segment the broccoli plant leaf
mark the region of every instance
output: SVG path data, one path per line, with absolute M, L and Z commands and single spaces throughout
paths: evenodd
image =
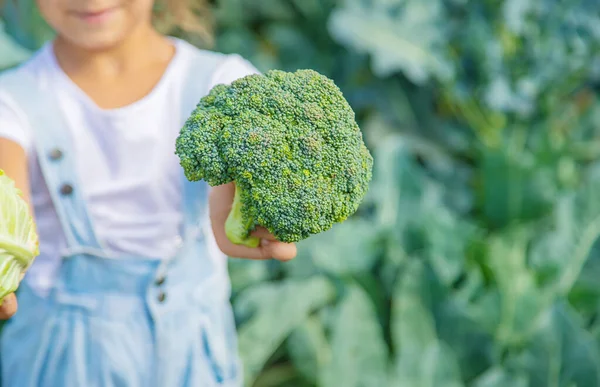
M 293 9 L 287 1 L 272 0 L 268 0 L 260 2 L 244 0 L 221 0 L 214 8 L 215 15 L 222 26 L 238 25 L 242 23 L 246 23 L 255 22 L 259 20 L 291 20 L 294 16 Z
M 451 348 L 438 338 L 436 330 L 436 322 L 431 310 L 429 303 L 431 297 L 429 283 L 427 279 L 430 274 L 422 262 L 415 260 L 410 262 L 406 270 L 398 281 L 394 295 L 392 311 L 392 338 L 397 355 L 392 387 L 463 387 L 458 361 Z
M 340 276 L 368 271 L 376 261 L 378 252 L 376 241 L 377 235 L 376 225 L 365 219 L 356 217 L 336 225 L 328 231 L 315 235 L 306 241 L 307 242 L 303 247 L 305 253 L 310 255 L 316 266 L 322 270 Z
M 378 0 L 348 0 L 333 12 L 329 21 L 330 33 L 337 41 L 358 51 L 371 54 L 374 72 L 382 78 L 401 71 L 415 83 L 421 84 L 432 77 L 446 79 L 452 77 L 452 68 L 444 53 L 445 41 L 442 3 L 437 0 L 398 0 L 394 1 Z
M 487 252 L 484 265 L 489 269 L 493 276 L 496 287 L 486 293 L 486 297 L 482 297 L 477 312 L 480 322 L 493 332 L 499 346 L 510 346 L 525 343 L 538 328 L 546 310 L 550 306 L 548 297 L 538 288 L 535 278 L 535 274 L 527 264 L 527 253 L 529 244 L 531 240 L 531 230 L 523 227 L 516 227 L 505 232 L 490 236 L 487 242 Z
M 478 174 L 480 184 L 478 193 L 483 213 L 488 223 L 491 228 L 500 228 L 521 220 L 534 220 L 548 214 L 557 193 L 557 182 L 552 173 L 552 169 L 548 165 L 544 165 L 533 155 L 524 149 L 519 149 L 518 145 L 512 144 L 507 144 L 498 149 L 487 149 L 483 154 L 481 165 Z
M 457 18 L 452 18 L 454 27 L 451 49 L 455 52 L 460 52 L 462 66 L 457 73 L 456 95 L 478 95 L 481 102 L 487 107 L 499 112 L 513 113 L 524 118 L 531 118 L 544 107 L 549 107 L 549 111 L 562 106 L 561 99 L 585 81 L 598 55 L 599 30 L 597 26 L 600 19 L 598 3 L 591 0 L 549 0 L 536 2 L 525 0 L 508 0 L 499 2 L 469 2 Z
M 327 279 L 320 277 L 313 277 L 306 280 L 297 280 L 291 279 L 278 283 L 265 283 L 246 289 L 236 300 L 234 305 L 238 317 L 244 320 L 239 329 L 239 345 L 245 372 L 245 384 L 251 385 L 270 357 L 284 342 L 291 332 L 303 323 L 312 312 L 331 301 L 335 295 L 335 290 L 333 286 Z
M 272 276 L 267 262 L 260 262 L 237 259 L 233 259 L 228 262 L 228 270 L 232 285 L 232 289 L 233 293 L 237 293 L 250 286 L 257 284 L 257 283 L 270 280 Z
M 397 243 L 397 247 L 403 249 L 408 255 L 417 254 L 428 259 L 441 281 L 448 285 L 455 281 L 464 270 L 466 252 L 472 240 L 479 235 L 480 230 L 467 219 L 459 217 L 448 205 L 449 202 L 457 202 L 449 196 L 447 186 L 427 175 L 425 169 L 416 163 L 410 153 L 410 142 L 403 137 L 393 136 L 378 148 L 375 159 L 375 174 L 377 178 L 372 185 L 370 200 L 377 203 L 377 223 L 379 227 L 373 229 L 380 233 L 382 227 L 389 227 L 390 238 Z
M 531 251 L 531 263 L 539 277 L 538 281 L 552 294 L 560 297 L 568 294 L 576 283 L 583 269 L 586 265 L 592 249 L 600 236 L 600 205 L 597 200 L 597 195 L 600 183 L 593 180 L 584 185 L 577 191 L 562 197 L 557 203 L 550 226 L 534 241 Z
M 293 331 L 288 340 L 287 345 L 290 356 L 295 366 L 305 379 L 312 383 L 316 383 L 323 367 L 327 364 L 331 362 L 332 350 L 327 338 L 324 323 L 316 316 L 311 316 L 301 325 Z
M 600 352 L 594 337 L 585 330 L 582 322 L 572 308 L 562 302 L 558 302 L 548 313 L 541 328 L 533 338 L 526 349 L 507 360 L 507 364 L 513 368 L 517 367 L 523 370 L 527 370 L 529 375 L 529 386 L 536 387 L 556 386 L 560 387 L 583 386 L 593 386 L 600 385 Z
M 381 229 L 399 236 L 410 220 L 418 217 L 420 208 L 432 197 L 425 195 L 428 188 L 428 182 L 420 169 L 416 167 L 410 153 L 410 149 L 405 138 L 398 136 L 392 136 L 383 144 L 378 147 L 375 158 L 374 171 L 375 178 L 372 182 L 367 196 L 367 200 L 376 204 L 376 221 Z
M 518 375 L 514 375 L 499 366 L 497 366 L 489 369 L 483 374 L 478 377 L 472 384 L 472 387 L 504 387 L 508 386 L 515 387 L 530 387 L 529 380 L 526 374 L 520 372 Z
M 485 252 L 479 258 L 494 286 L 484 290 L 471 305 L 471 313 L 481 325 L 494 334 L 498 348 L 512 348 L 526 346 L 536 341 L 544 327 L 556 301 L 568 296 L 577 282 L 595 243 L 600 235 L 600 208 L 595 201 L 595 193 L 598 189 L 598 183 L 585 184 L 578 192 L 563 196 L 559 201 L 553 218 L 547 219 L 546 226 L 528 227 L 524 225 L 516 226 L 491 235 L 487 238 Z
M 3 2 L 0 6 L 0 12 L 6 24 L 6 30 L 15 40 L 20 45 L 29 50 L 36 50 L 48 41 L 54 37 L 55 33 L 42 17 L 39 11 L 35 0 L 15 0 Z
M 27 59 L 31 54 L 28 50 L 20 46 L 8 35 L 4 29 L 4 24 L 0 21 L 0 70 L 6 69 L 17 65 Z
M 387 386 L 388 354 L 381 327 L 377 319 L 374 307 L 366 293 L 358 285 L 350 285 L 336 312 L 331 329 L 331 361 L 322 370 L 318 385 L 325 387 L 336 387 L 340 386 L 351 387 L 374 386 Z

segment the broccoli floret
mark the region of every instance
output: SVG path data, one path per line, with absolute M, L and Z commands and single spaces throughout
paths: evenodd
M 187 179 L 193 182 L 202 179 L 212 186 L 234 182 L 236 191 L 232 208 L 226 223 L 226 235 L 234 243 L 255 247 L 260 242 L 249 235 L 256 226 L 263 226 L 282 242 L 296 242 L 329 229 L 336 223 L 342 222 L 355 213 L 367 191 L 372 175 L 373 158 L 365 145 L 353 111 L 340 90 L 330 79 L 312 70 L 300 70 L 293 72 L 272 70 L 264 74 L 249 75 L 226 85 L 217 85 L 200 101 L 180 132 L 176 142 L 176 152 Z

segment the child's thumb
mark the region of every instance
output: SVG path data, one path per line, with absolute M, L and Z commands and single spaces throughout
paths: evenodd
M 12 293 L 4 298 L 4 300 L 0 306 L 0 320 L 6 320 L 12 317 L 17 311 L 18 303 L 15 295 L 16 294 Z
M 292 243 L 285 243 L 277 241 L 270 241 L 266 239 L 262 239 L 260 247 L 264 258 L 268 259 L 270 258 L 282 261 L 288 261 L 296 257 L 297 251 L 296 245 Z

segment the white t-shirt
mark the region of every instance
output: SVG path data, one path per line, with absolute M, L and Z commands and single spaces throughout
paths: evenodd
M 180 130 L 179 119 L 181 97 L 185 71 L 180 70 L 197 48 L 182 40 L 174 39 L 176 54 L 159 83 L 145 98 L 122 108 L 105 110 L 98 107 L 59 67 L 49 42 L 17 70 L 30 73 L 53 86 L 54 96 L 62 108 L 74 147 L 78 179 L 99 239 L 112 253 L 167 258 L 174 254 L 180 240 L 178 233 L 182 219 L 180 189 L 181 166 L 174 152 L 175 140 Z M 0 136 L 15 141 L 25 149 L 28 156 L 29 172 L 31 183 L 31 197 L 40 239 L 40 254 L 26 278 L 38 292 L 45 293 L 52 285 L 66 242 L 49 193 L 38 164 L 33 145 L 34 139 L 22 111 L 7 93 L 0 92 Z M 211 86 L 222 83 L 227 84 L 240 77 L 259 72 L 249 62 L 236 55 L 232 55 L 213 73 Z M 218 249 L 213 238 L 209 238 L 214 259 L 222 259 L 225 265 L 226 258 Z

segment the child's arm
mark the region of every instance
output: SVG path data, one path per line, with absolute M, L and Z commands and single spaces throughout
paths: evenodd
M 13 141 L 6 139 L 0 137 L 0 168 L 14 181 L 17 188 L 21 190 L 23 197 L 29 205 L 31 213 L 33 212 L 29 195 L 29 184 L 26 153 L 20 145 Z M 5 320 L 13 316 L 17 310 L 17 303 L 15 295 L 11 294 L 5 298 L 4 302 L 0 306 L 0 320 Z
M 257 230 L 251 235 L 261 238 L 261 244 L 258 248 L 253 248 L 237 245 L 230 242 L 225 233 L 225 222 L 231 209 L 235 192 L 235 188 L 233 183 L 223 185 L 211 188 L 209 198 L 210 215 L 212 227 L 216 242 L 222 252 L 226 255 L 231 257 L 253 259 L 275 259 L 283 261 L 291 260 L 296 256 L 297 252 L 295 244 L 279 242 L 268 232 L 264 229 Z
M 21 190 L 23 197 L 30 207 L 30 210 L 33 214 L 30 198 L 30 188 L 28 174 L 27 159 L 25 150 L 17 143 L 11 140 L 0 137 L 0 169 L 4 170 L 7 175 L 14 181 L 17 188 Z
M 225 231 L 225 222 L 231 209 L 235 192 L 235 185 L 231 183 L 220 186 L 210 188 L 209 203 L 211 224 L 216 242 L 220 250 L 229 257 L 253 259 L 259 260 L 264 259 L 276 259 L 282 261 L 294 259 L 297 253 L 296 245 L 292 243 L 283 243 L 278 241 L 265 228 L 258 228 L 252 235 L 261 239 L 261 246 L 254 248 L 233 244 L 227 237 Z M 248 75 L 261 73 L 250 62 L 238 55 L 232 55 L 229 60 L 220 69 L 211 87 L 220 84 L 229 84 L 235 80 Z

